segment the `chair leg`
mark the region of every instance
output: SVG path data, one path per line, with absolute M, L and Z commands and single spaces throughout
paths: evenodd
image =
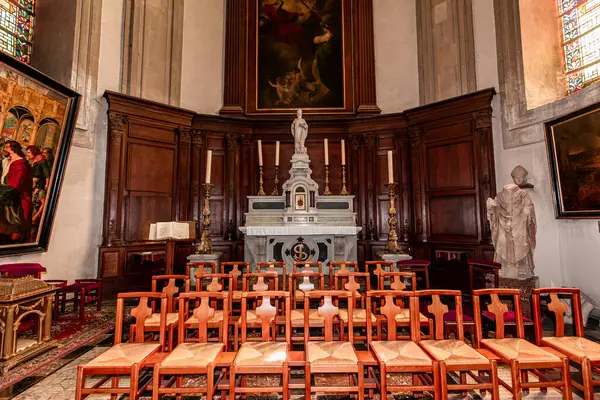
M 214 387 L 214 363 L 213 365 L 212 363 L 208 365 L 207 376 L 207 385 L 206 400 L 211 400 L 213 399 Z
M 523 383 L 527 383 L 528 381 L 528 372 L 526 371 L 522 371 L 520 372 L 521 378 L 521 382 Z M 524 388 L 523 390 L 522 388 L 523 393 L 527 395 L 529 394 L 529 390 L 528 388 Z
M 159 400 L 160 396 L 159 395 L 160 383 L 161 385 L 160 378 L 160 374 L 159 367 L 157 364 L 154 368 L 153 379 L 152 396 L 152 400 Z
M 442 390 L 440 380 L 440 369 L 438 361 L 434 361 L 432 367 L 433 382 L 434 390 L 434 400 L 438 400 L 442 399 Z
M 86 294 L 85 289 L 82 289 L 81 292 L 80 304 L 80 308 L 79 313 L 80 313 L 79 318 L 80 320 L 84 320 L 85 318 L 85 304 Z
M 236 380 L 235 373 L 235 369 L 233 365 L 231 365 L 230 368 L 230 373 L 229 380 L 230 378 L 229 385 L 229 400 L 235 400 L 235 389 L 236 385 L 235 380 Z
M 572 390 L 570 370 L 570 363 L 568 358 L 564 356 L 563 361 L 563 384 L 564 382 L 563 391 L 563 400 L 572 400 Z M 593 391 L 593 385 L 591 390 Z
M 117 376 L 113 376 L 111 382 L 111 388 L 119 388 L 119 377 Z M 115 394 L 111 394 L 111 400 L 115 400 L 119 397 L 118 396 L 115 392 Z
M 101 311 L 102 307 L 102 289 L 101 287 L 97 289 L 97 311 Z
M 520 366 L 517 360 L 511 360 L 511 368 L 512 388 L 513 400 L 519 400 L 521 397 L 520 372 Z
M 82 398 L 82 391 L 85 386 L 84 366 L 80 365 L 77 368 L 77 374 L 76 387 L 75 400 L 81 400 Z
M 358 364 L 358 400 L 364 400 L 364 367 L 361 361 Z
M 440 362 L 439 365 L 439 369 L 440 373 L 439 374 L 440 379 L 441 399 L 444 400 L 448 400 L 448 394 L 447 375 L 446 366 L 444 362 Z
M 499 389 L 499 383 L 498 372 L 497 363 L 495 360 L 491 360 L 491 368 L 490 372 L 491 376 L 491 380 L 492 388 L 491 392 L 492 400 L 500 400 Z
M 137 399 L 138 383 L 139 379 L 139 368 L 138 364 L 134 364 L 131 370 L 130 385 L 130 391 L 129 400 L 133 400 Z
M 307 361 L 305 367 L 305 399 L 310 400 L 311 398 L 312 393 L 311 382 L 311 374 L 310 365 Z
M 582 381 L 584 389 L 584 400 L 594 400 L 594 394 L 593 379 L 591 363 L 589 358 L 584 358 L 581 365 L 581 369 Z
M 386 400 L 387 398 L 387 373 L 385 364 L 381 363 L 379 366 L 380 372 L 380 399 L 382 400 Z
M 287 364 L 284 364 L 284 367 L 282 373 L 282 400 L 288 400 L 289 398 L 289 377 L 290 377 L 289 373 L 289 369 Z

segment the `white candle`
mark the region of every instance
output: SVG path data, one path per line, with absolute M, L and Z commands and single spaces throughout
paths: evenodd
M 329 165 L 328 145 L 328 139 L 324 139 L 324 147 L 325 161 L 325 165 Z
M 207 152 L 206 169 L 205 183 L 209 184 L 210 182 L 211 175 L 212 157 L 212 150 L 208 150 Z
M 280 147 L 280 142 L 278 141 L 276 141 L 276 147 L 275 164 L 277 166 L 279 166 Z
M 390 150 L 389 149 L 387 153 L 388 169 L 388 177 L 389 183 L 394 183 L 393 166 L 393 160 L 392 151 Z
M 262 149 L 262 144 L 261 140 L 259 140 L 257 141 L 258 145 L 258 160 L 259 166 L 263 166 Z
M 341 163 L 342 165 L 346 165 L 345 150 L 345 142 L 342 138 L 341 143 L 341 157 L 342 161 Z

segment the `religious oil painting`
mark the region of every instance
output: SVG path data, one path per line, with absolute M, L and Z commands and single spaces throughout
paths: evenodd
M 587 108 L 565 116 L 546 124 L 546 136 L 550 168 L 553 181 L 556 214 L 557 218 L 600 218 L 600 103 Z
M 344 77 L 345 73 L 344 60 L 344 9 L 342 0 L 258 0 L 256 33 L 257 37 L 256 82 L 257 92 L 257 109 L 331 108 L 345 108 Z
M 2 150 L 0 182 L 0 255 L 6 255 L 47 250 L 70 145 L 79 99 L 79 95 L 55 81 L 10 56 L 0 53 L 0 146 Z

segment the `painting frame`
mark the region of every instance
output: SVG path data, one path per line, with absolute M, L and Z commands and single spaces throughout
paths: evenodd
M 600 153 L 600 124 L 593 124 L 594 118 L 600 119 L 600 102 L 545 123 L 545 138 L 553 195 L 555 214 L 556 219 L 596 219 L 600 217 L 600 182 L 596 183 L 594 179 L 588 179 L 595 175 L 596 169 L 600 171 L 600 167 L 595 167 L 589 164 L 591 153 L 596 152 Z M 587 201 L 593 203 L 598 202 L 598 206 L 583 207 L 583 203 L 589 198 L 581 199 L 581 192 L 591 195 L 594 200 Z M 590 132 L 577 132 L 577 141 L 573 136 L 572 131 L 587 124 L 593 128 Z M 584 142 L 593 143 L 595 135 L 598 139 L 596 147 L 584 146 Z M 568 140 L 561 139 L 564 136 L 569 136 Z M 579 191 L 576 195 L 573 186 Z M 581 148 L 573 150 L 574 145 Z M 572 147 L 567 147 L 564 143 L 568 143 Z M 583 171 L 584 176 L 578 171 Z
M 50 139 L 53 159 L 49 163 L 48 174 L 44 188 L 45 197 L 34 239 L 33 232 L 30 240 L 11 244 L 0 243 L 0 257 L 47 251 L 49 247 L 52 230 L 54 224 L 58 202 L 65 177 L 65 172 L 72 141 L 78 111 L 81 100 L 81 95 L 71 89 L 30 66 L 0 51 L 0 69 L 8 75 L 2 79 L 12 79 L 16 82 L 10 92 L 3 86 L 0 90 L 0 108 L 7 108 L 2 115 L 6 115 L 17 107 L 15 88 L 20 88 L 24 91 L 28 91 L 38 98 L 43 98 L 40 109 L 32 113 L 31 119 L 37 124 L 36 133 L 39 139 L 44 121 L 51 121 L 56 122 L 58 130 L 58 138 L 55 132 L 51 134 L 46 131 L 44 139 L 46 144 Z M 10 140 L 5 138 L 5 120 L 0 127 L 3 141 Z M 36 147 L 39 143 L 32 137 L 31 146 L 35 143 Z M 53 121 L 49 116 L 56 117 L 57 121 Z M 49 111 L 50 106 L 54 106 L 54 111 Z M 19 138 L 15 136 L 14 140 L 18 142 Z M 34 181 L 35 175 L 30 173 Z M 23 153 L 31 154 L 29 150 Z M 57 105 L 61 112 L 57 111 Z
M 261 105 L 259 99 L 261 87 L 259 80 L 259 72 L 261 68 L 259 64 L 259 22 L 260 12 L 259 8 L 264 0 L 248 0 L 248 18 L 246 26 L 246 36 L 247 40 L 246 53 L 247 62 L 246 67 L 246 94 L 245 103 L 247 115 L 261 115 L 268 116 L 293 114 L 297 108 L 302 108 L 307 114 L 326 115 L 353 115 L 355 111 L 355 94 L 353 89 L 354 76 L 353 53 L 353 36 L 352 32 L 353 20 L 353 8 L 351 2 L 347 0 L 340 0 L 341 14 L 339 18 L 341 22 L 341 40 L 342 44 L 341 55 L 343 105 L 339 106 L 306 106 L 292 102 L 285 107 L 265 107 Z

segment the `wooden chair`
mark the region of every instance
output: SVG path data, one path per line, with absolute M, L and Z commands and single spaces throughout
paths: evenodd
M 335 289 L 335 277 L 338 271 L 343 273 L 350 272 L 359 272 L 358 266 L 358 262 L 354 261 L 331 261 L 329 264 L 329 281 L 328 283 L 329 289 Z
M 432 360 L 416 342 L 416 334 L 419 326 L 411 321 L 416 320 L 415 313 L 415 303 L 412 299 L 415 293 L 406 291 L 395 290 L 367 291 L 367 342 L 370 349 L 375 356 L 380 370 L 380 391 L 382 399 L 387 399 L 388 392 L 419 392 L 430 391 L 436 400 L 440 397 L 439 368 L 438 362 Z M 410 373 L 413 377 L 413 385 L 388 385 L 387 373 Z M 398 335 L 397 317 L 403 313 L 405 309 L 409 309 L 409 337 Z M 375 342 L 372 336 L 373 329 L 372 316 L 386 321 L 387 329 L 387 334 L 384 339 L 379 335 Z M 398 306 L 399 301 L 403 307 Z M 374 308 L 378 303 L 380 307 Z
M 600 374 L 600 344 L 585 338 L 581 306 L 580 288 L 538 288 L 532 290 L 532 296 L 536 342 L 538 346 L 546 346 L 554 349 L 567 356 L 571 362 L 577 364 L 583 381 L 580 383 L 572 379 L 570 384 L 583 392 L 585 400 L 594 400 L 594 387 L 600 386 L 600 380 L 594 380 L 593 373 Z M 543 332 L 540 300 L 542 296 L 550 298 L 547 304 L 548 311 L 554 314 L 555 327 L 553 336 L 544 337 Z M 565 314 L 570 308 L 572 312 L 574 336 L 565 336 Z M 566 302 L 561 301 L 563 298 Z
M 232 278 L 232 286 L 229 290 L 231 291 L 232 297 L 232 307 L 235 302 L 239 303 L 241 301 L 242 285 L 243 285 L 242 278 L 243 274 L 250 272 L 250 264 L 246 262 L 221 262 L 221 269 L 220 273 L 224 274 L 226 273 L 231 274 Z M 233 306 L 232 309 L 233 312 Z
M 305 292 L 309 292 L 313 290 L 324 290 L 324 273 L 306 271 L 293 273 L 289 275 L 288 287 L 290 291 L 291 303 L 290 321 L 292 330 L 291 335 L 291 340 L 304 341 L 304 335 L 300 336 L 293 334 L 300 329 L 304 329 L 304 307 L 298 309 L 298 303 L 304 304 L 305 298 Z M 317 311 L 313 309 L 309 323 L 310 327 L 323 327 L 323 317 L 319 315 Z
M 439 363 L 440 381 L 440 394 L 442 399 L 448 399 L 448 391 L 455 391 L 482 390 L 482 396 L 485 390 L 490 391 L 494 400 L 499 400 L 497 358 L 487 350 L 477 350 L 467 344 L 464 340 L 464 335 L 462 323 L 462 295 L 460 291 L 448 290 L 426 290 L 415 292 L 414 303 L 414 316 L 418 314 L 419 299 L 429 300 L 428 311 L 432 314 L 435 327 L 433 340 L 421 340 L 420 328 L 416 333 L 416 338 L 422 348 L 435 360 Z M 447 339 L 445 333 L 444 315 L 449 312 L 449 307 L 441 301 L 445 297 L 453 301 L 455 314 L 457 318 L 457 327 L 455 339 Z M 448 384 L 448 375 L 454 372 L 458 373 L 460 379 L 458 384 Z M 468 384 L 468 376 L 475 382 Z M 478 371 L 478 375 L 474 375 L 473 371 Z
M 322 263 L 317 261 L 313 262 L 294 262 L 292 272 L 295 273 L 302 271 L 309 271 L 321 273 L 323 272 L 322 267 Z
M 178 345 L 163 360 L 154 366 L 153 387 L 153 400 L 157 400 L 165 394 L 178 395 L 196 393 L 206 393 L 206 399 L 212 399 L 215 385 L 214 379 L 215 361 L 227 347 L 228 305 L 228 292 L 197 292 L 195 293 L 182 293 L 179 298 L 179 332 Z M 207 381 L 207 387 L 182 387 L 184 375 L 206 375 Z M 209 343 L 208 331 L 210 324 L 215 322 L 220 324 L 218 342 Z M 195 323 L 184 322 L 187 316 L 186 310 L 190 308 L 192 303 L 199 303 L 192 313 Z M 191 328 L 197 329 L 197 338 L 188 338 L 185 331 Z M 172 376 L 165 387 L 161 385 L 162 378 L 166 375 Z M 220 310 L 210 304 L 218 301 L 222 303 Z
M 347 301 L 352 303 L 352 319 L 354 328 L 364 328 L 366 331 L 367 325 L 366 294 L 370 289 L 370 277 L 368 273 L 354 272 L 350 272 L 345 268 L 341 268 L 336 274 L 334 278 L 334 290 L 345 290 L 349 291 L 354 295 Z M 345 340 L 345 328 L 348 324 L 349 313 L 347 309 L 342 308 L 339 310 L 340 330 L 340 340 Z M 368 339 L 366 335 L 358 335 L 354 332 L 354 338 L 364 340 Z M 375 316 L 372 316 L 373 320 L 372 323 L 376 322 Z
M 271 272 L 264 272 L 260 273 L 249 273 L 243 274 L 242 283 L 242 292 L 253 291 L 267 291 L 272 290 L 279 291 L 279 281 L 278 277 Z
M 197 270 L 201 273 L 218 273 L 216 265 L 214 262 L 186 262 L 186 273 L 190 278 L 192 280 Z
M 341 393 L 356 392 L 359 400 L 364 400 L 364 369 L 362 361 L 358 358 L 353 343 L 353 322 L 351 317 L 348 323 L 348 331 L 349 341 L 334 341 L 334 319 L 339 316 L 339 308 L 333 304 L 344 298 L 348 303 L 348 314 L 352 315 L 352 293 L 348 291 L 328 290 L 330 291 L 315 291 L 305 292 L 304 312 L 305 318 L 304 338 L 305 342 L 305 388 L 306 398 L 310 399 L 313 392 Z M 324 318 L 324 341 L 315 341 L 309 330 L 309 323 L 312 311 L 310 307 L 311 299 L 316 299 L 321 304 L 317 311 Z M 312 384 L 312 374 L 348 374 L 349 380 L 349 386 L 317 386 Z
M 110 394 L 114 398 L 120 394 L 128 394 L 130 399 L 136 399 L 146 389 L 146 385 L 138 390 L 138 381 L 140 370 L 150 364 L 151 357 L 159 352 L 164 347 L 165 343 L 167 304 L 167 297 L 166 293 L 141 292 L 118 294 L 116 312 L 115 341 L 112 347 L 86 364 L 77 366 L 77 378 L 75 399 L 80 400 L 90 394 Z M 145 343 L 145 320 L 153 314 L 148 302 L 152 299 L 161 300 L 159 343 Z M 139 304 L 131 310 L 131 315 L 135 321 L 134 336 L 130 337 L 130 343 L 122 343 L 124 303 L 126 299 L 139 299 Z M 89 388 L 85 386 L 86 377 L 90 375 L 104 375 L 102 379 Z M 119 388 L 119 375 L 130 375 L 130 388 Z M 100 387 L 111 379 L 111 388 Z
M 383 290 L 383 288 L 379 286 L 379 277 L 382 272 L 394 272 L 394 263 L 390 261 L 365 261 L 365 271 L 375 276 L 371 280 L 371 285 L 372 287 L 376 286 L 378 290 Z
M 75 313 L 79 312 L 78 318 L 83 321 L 85 318 L 85 305 L 93 303 L 96 303 L 96 310 L 101 312 L 102 294 L 102 279 L 96 278 L 89 278 L 87 279 L 76 279 L 74 283 L 61 288 L 62 299 L 62 311 L 64 314 L 67 293 L 73 293 L 73 310 Z M 64 317 L 67 318 L 74 318 L 72 317 Z
M 482 289 L 473 291 L 474 312 L 476 332 L 476 345 L 489 350 L 498 356 L 500 361 L 511 368 L 512 387 L 500 378 L 499 383 L 513 394 L 514 399 L 520 399 L 523 392 L 528 393 L 530 388 L 539 388 L 544 391 L 551 387 L 562 388 L 563 398 L 568 400 L 572 399 L 569 365 L 569 359 L 550 347 L 539 347 L 525 340 L 521 300 L 519 289 Z M 495 315 L 496 327 L 496 339 L 482 339 L 481 313 L 480 308 L 481 296 L 489 296 L 492 300 L 486 309 Z M 500 296 L 507 297 L 513 302 L 516 318 L 517 338 L 505 338 L 504 318 L 508 310 L 507 305 L 500 300 Z M 539 382 L 528 382 L 528 371 L 539 378 Z M 550 372 L 555 374 L 559 371 L 560 380 L 551 380 Z
M 418 280 L 423 279 L 425 284 L 425 289 L 430 289 L 429 270 L 430 262 L 426 260 L 414 260 L 410 260 L 398 261 L 397 264 L 398 271 L 408 271 L 416 273 Z M 421 273 L 423 276 L 422 278 L 418 278 Z M 417 290 L 416 286 L 414 290 Z
M 230 368 L 229 399 L 235 399 L 236 394 L 281 392 L 284 400 L 289 399 L 289 381 L 288 354 L 290 350 L 290 298 L 288 292 L 280 291 L 267 291 L 263 292 L 243 292 L 242 297 L 242 335 L 241 339 L 242 344 Z M 249 374 L 282 374 L 281 386 L 271 387 L 246 387 L 245 376 Z M 279 308 L 276 303 L 282 300 L 285 304 L 282 315 L 286 315 L 285 341 L 277 341 L 277 335 L 276 322 Z M 260 328 L 259 341 L 249 341 L 247 329 Z M 258 306 L 253 310 L 248 309 L 249 301 Z M 276 304 L 270 303 L 272 298 Z
M 494 275 L 493 285 L 494 289 L 499 287 L 499 271 L 502 264 L 491 261 L 467 259 L 467 263 L 469 268 L 469 285 L 470 291 L 483 288 L 486 288 L 487 279 L 486 275 Z M 476 281 L 481 283 L 480 287 L 476 288 L 475 285 Z
M 174 332 L 179 322 L 179 314 L 176 309 L 176 305 L 177 299 L 176 295 L 186 290 L 189 286 L 189 277 L 186 275 L 158 275 L 152 277 L 152 292 L 158 292 L 160 287 L 161 292 L 167 294 L 167 312 L 165 325 L 167 330 L 167 336 L 166 341 L 169 346 L 164 348 L 164 351 L 172 351 L 174 342 Z M 152 300 L 152 315 L 144 321 L 146 332 L 157 332 L 160 328 L 160 312 L 157 312 L 157 302 Z M 175 284 L 178 280 L 184 283 L 179 287 Z M 163 285 L 164 281 L 168 284 Z
M 257 262 L 257 272 L 259 273 L 263 272 L 267 272 L 275 274 L 280 278 L 280 283 L 279 287 L 283 290 L 288 290 L 286 284 L 287 286 L 287 270 L 286 272 L 287 264 L 284 262 Z M 278 269 L 281 269 L 281 275 L 278 270 Z

